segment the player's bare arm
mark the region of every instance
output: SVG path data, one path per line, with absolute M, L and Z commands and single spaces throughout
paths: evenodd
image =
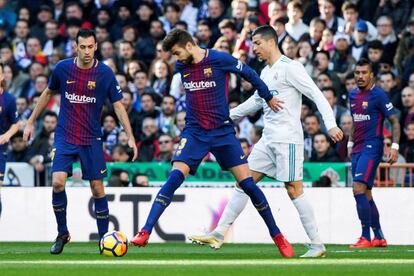
M 127 134 L 129 139 L 128 141 L 128 145 L 132 148 L 134 153 L 132 161 L 136 160 L 137 156 L 137 149 L 135 139 L 133 135 L 131 125 L 126 111 L 124 107 L 121 102 L 122 101 L 118 101 L 113 103 L 114 109 L 116 114 Z
M 400 137 L 400 126 L 399 121 L 397 115 L 392 115 L 387 119 L 389 119 L 392 125 L 392 144 L 390 153 L 389 160 L 388 162 L 392 164 L 396 162 L 398 158 L 399 143 Z
M 40 115 L 41 113 L 44 109 L 54 93 L 54 91 L 49 89 L 50 88 L 46 88 L 41 95 L 39 99 L 39 101 L 35 107 L 31 115 L 26 124 L 23 137 L 24 141 L 28 141 L 28 140 L 33 138 L 34 136 L 34 124 L 37 119 Z
M 18 122 L 14 124 L 9 128 L 9 130 L 2 135 L 0 135 L 0 145 L 2 145 L 7 144 L 12 136 L 19 130 L 20 126 L 20 122 Z

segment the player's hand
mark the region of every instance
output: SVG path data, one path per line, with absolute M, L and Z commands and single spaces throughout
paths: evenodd
M 128 143 L 129 147 L 133 149 L 133 156 L 132 161 L 135 161 L 137 158 L 138 150 L 137 152 L 137 147 L 135 141 L 135 139 L 133 138 L 129 138 Z
M 3 145 L 8 143 L 10 139 L 10 137 L 8 135 L 4 134 L 2 135 L 0 135 L 0 145 Z
M 391 149 L 390 152 L 388 159 L 388 163 L 392 164 L 397 162 L 398 156 L 398 150 L 394 149 Z
M 335 128 L 330 129 L 328 132 L 331 138 L 335 143 L 341 141 L 343 138 L 343 133 L 341 129 L 337 127 L 333 127 Z
M 274 97 L 267 102 L 267 103 L 270 108 L 275 112 L 277 112 L 282 109 L 283 109 L 282 104 L 285 103 L 277 98 L 278 97 L 272 96 Z
M 33 137 L 34 139 L 34 125 L 32 123 L 28 122 L 27 121 L 26 127 L 25 125 L 23 136 L 23 140 L 26 142 L 32 139 Z

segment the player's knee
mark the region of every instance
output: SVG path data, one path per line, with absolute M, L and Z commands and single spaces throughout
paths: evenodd
M 367 189 L 365 184 L 359 183 L 354 183 L 353 186 L 353 193 L 354 195 L 363 194 L 365 193 Z
M 52 186 L 54 191 L 56 192 L 60 192 L 64 190 L 65 188 L 65 181 L 61 179 L 53 179 Z
M 303 187 L 301 186 L 289 184 L 288 184 L 285 186 L 289 197 L 292 199 L 298 198 L 299 196 L 303 194 Z

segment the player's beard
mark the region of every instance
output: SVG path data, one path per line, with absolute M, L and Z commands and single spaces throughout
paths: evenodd
M 181 61 L 183 63 L 187 65 L 189 65 L 193 63 L 194 59 L 192 55 L 190 54 L 186 59 Z

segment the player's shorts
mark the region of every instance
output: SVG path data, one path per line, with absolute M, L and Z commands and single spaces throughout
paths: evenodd
M 288 182 L 299 181 L 303 179 L 304 146 L 301 144 L 277 143 L 267 143 L 261 138 L 254 146 L 248 158 L 249 168 L 254 171 L 262 173 L 281 182 Z
M 0 148 L 0 181 L 2 182 L 4 180 L 5 172 L 6 161 L 7 153 L 7 146 L 1 145 Z
M 210 152 L 214 155 L 217 161 L 224 171 L 236 166 L 247 163 L 247 158 L 244 154 L 239 141 L 235 136 L 234 128 L 231 126 L 226 126 L 221 129 L 209 131 L 197 128 L 185 128 L 181 135 L 181 139 L 172 159 L 172 163 L 176 161 L 182 161 L 190 167 L 190 174 L 194 175 L 196 172 L 199 165 L 204 157 Z M 231 127 L 231 130 L 226 130 L 227 127 Z
M 82 171 L 82 178 L 86 180 L 94 180 L 101 179 L 107 176 L 107 172 L 103 149 L 102 140 L 94 139 L 91 145 L 75 145 L 67 142 L 62 139 L 55 140 L 54 148 L 52 150 L 52 172 L 66 172 L 70 177 L 72 174 L 72 166 L 79 158 Z
M 375 177 L 378 166 L 382 159 L 383 152 L 382 147 L 372 147 L 370 148 L 366 147 L 360 152 L 352 154 L 352 170 L 353 182 L 357 182 L 362 183 L 367 185 L 367 189 L 371 190 L 374 184 Z

